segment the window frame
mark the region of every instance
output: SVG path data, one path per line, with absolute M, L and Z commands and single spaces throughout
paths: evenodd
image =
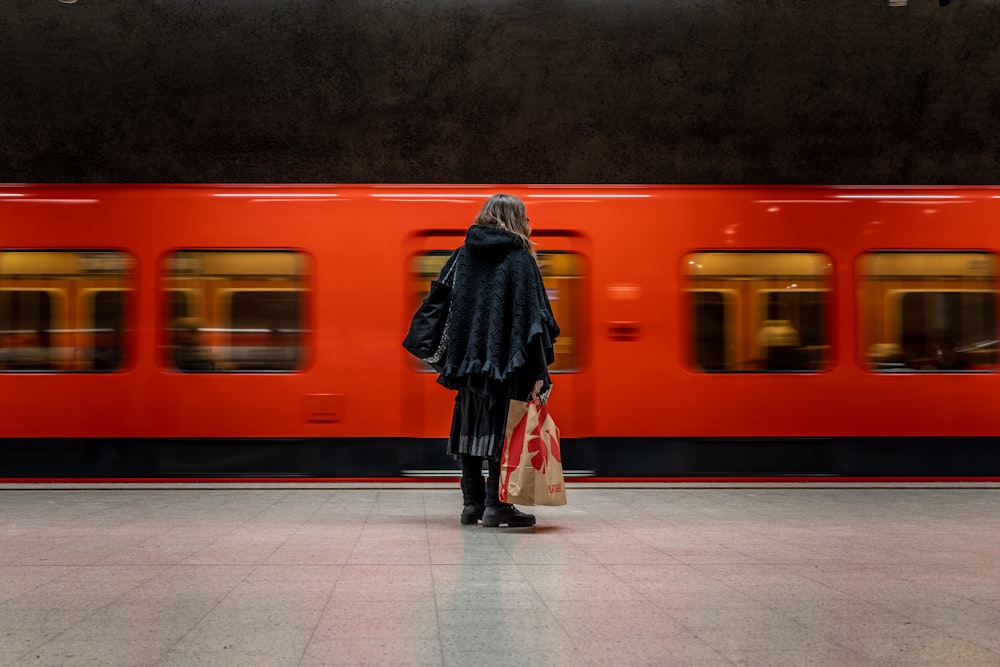
M 683 363 L 685 367 L 697 373 L 709 375 L 815 375 L 832 371 L 836 355 L 837 338 L 834 323 L 836 311 L 836 272 L 833 255 L 825 249 L 757 249 L 702 248 L 688 250 L 680 258 L 680 283 L 682 294 L 683 321 L 688 323 Z M 763 282 L 781 280 L 786 277 L 794 279 L 808 278 L 812 284 L 792 289 L 796 292 L 822 293 L 829 296 L 822 305 L 824 344 L 813 346 L 800 345 L 799 349 L 808 352 L 810 347 L 826 349 L 813 368 L 746 368 L 748 364 L 763 364 L 766 360 L 750 354 L 745 350 L 756 349 L 759 345 L 754 341 L 764 323 L 772 321 L 767 318 L 769 295 L 786 291 L 766 285 L 745 284 L 739 287 L 731 283 L 755 279 Z M 724 352 L 724 363 L 728 366 L 745 366 L 712 371 L 703 367 L 698 356 L 698 326 L 695 309 L 697 302 L 692 295 L 701 292 L 724 294 L 724 305 L 727 310 L 726 335 L 738 334 Z M 747 273 L 713 274 L 701 275 L 697 271 L 703 267 L 697 260 L 707 255 L 738 255 L 747 257 L 768 255 L 809 256 L 827 270 L 813 274 Z
M 305 249 L 281 246 L 265 247 L 190 247 L 174 247 L 162 253 L 158 263 L 158 316 L 160 323 L 157 336 L 159 351 L 156 361 L 163 371 L 180 375 L 230 375 L 237 374 L 266 375 L 271 374 L 285 376 L 308 372 L 317 363 L 315 341 L 315 319 L 317 315 L 315 303 L 316 275 L 318 264 L 313 254 Z M 299 327 L 295 330 L 298 336 L 298 354 L 293 368 L 227 368 L 231 363 L 231 357 L 227 360 L 215 361 L 220 367 L 200 369 L 182 369 L 175 364 L 173 353 L 175 339 L 169 293 L 187 294 L 194 313 L 186 317 L 205 320 L 212 312 L 217 319 L 223 311 L 231 320 L 233 295 L 242 292 L 261 292 L 266 291 L 295 292 L 301 294 Z M 294 255 L 301 264 L 301 273 L 296 276 L 295 287 L 277 287 L 242 289 L 231 287 L 222 287 L 209 294 L 197 287 L 179 286 L 171 281 L 175 278 L 194 277 L 204 278 L 207 274 L 197 268 L 177 273 L 169 271 L 173 259 L 186 253 L 226 254 L 231 253 L 256 254 L 280 253 Z M 206 321 L 199 330 L 218 335 L 222 331 L 215 323 Z M 197 346 L 211 348 L 212 344 Z
M 944 374 L 957 374 L 962 375 L 1000 373 L 1000 281 L 1000 253 L 985 249 L 924 249 L 871 249 L 861 253 L 855 258 L 855 315 L 859 324 L 856 333 L 858 349 L 858 364 L 864 372 L 879 376 L 900 374 L 938 376 Z M 904 336 L 904 323 L 903 302 L 908 294 L 989 294 L 993 295 L 992 319 L 993 342 L 997 348 L 998 359 L 990 366 L 963 368 L 935 368 L 928 364 L 918 369 L 907 364 L 916 363 L 920 357 L 908 361 L 902 343 Z M 967 256 L 971 258 L 989 258 L 992 264 L 986 268 L 993 272 L 982 276 L 947 274 L 902 274 L 908 279 L 895 287 L 884 290 L 885 296 L 881 303 L 870 303 L 869 284 L 879 279 L 872 280 L 873 272 L 865 267 L 865 262 L 879 256 Z M 899 368 L 879 368 L 874 361 L 875 348 L 883 344 L 898 347 Z M 975 279 L 986 283 L 992 287 L 948 287 L 946 281 L 965 280 L 970 281 Z M 939 282 L 940 287 L 924 288 L 917 287 L 920 282 Z M 870 312 L 879 314 L 881 321 L 870 321 L 865 315 Z M 883 330 L 886 341 L 876 342 L 876 330 Z M 895 274 L 877 274 L 890 277 Z M 924 329 L 925 337 L 930 332 Z
M 44 292 L 50 297 L 50 319 L 47 329 L 42 330 L 51 336 L 70 337 L 63 345 L 47 345 L 44 364 L 50 367 L 14 369 L 0 367 L 0 373 L 17 374 L 31 373 L 64 375 L 126 373 L 134 366 L 136 355 L 135 323 L 137 316 L 136 296 L 139 282 L 139 260 L 133 251 L 123 248 L 103 247 L 89 248 L 77 247 L 16 247 L 0 248 L 0 258 L 9 253 L 29 254 L 36 253 L 66 256 L 75 264 L 75 270 L 69 271 L 63 266 L 55 266 L 51 272 L 44 271 L 16 273 L 20 277 L 14 287 L 7 287 L 8 275 L 0 272 L 0 292 Z M 121 329 L 117 338 L 119 364 L 113 368 L 94 368 L 96 297 L 103 292 L 122 292 L 130 294 L 134 298 L 127 298 L 121 320 Z M 117 284 L 106 286 L 100 284 L 83 287 L 70 281 L 86 279 L 97 282 L 102 278 L 117 278 Z M 49 283 L 62 283 L 42 286 L 22 286 L 18 284 L 26 278 Z M 80 347 L 79 336 L 91 334 L 90 347 Z M 90 368 L 72 367 L 89 362 Z M 80 322 L 82 316 L 89 316 L 89 322 Z M 85 264 L 91 267 L 88 271 L 80 265 Z M 76 321 L 69 320 L 75 315 Z

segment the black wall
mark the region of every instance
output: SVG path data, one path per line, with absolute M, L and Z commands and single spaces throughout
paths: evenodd
M 883 0 L 79 0 L 4 0 L 0 5 L 0 182 L 459 182 L 996 184 L 1000 149 L 1000 1 L 956 0 L 944 8 L 935 0 L 910 0 L 906 8 L 890 8 Z

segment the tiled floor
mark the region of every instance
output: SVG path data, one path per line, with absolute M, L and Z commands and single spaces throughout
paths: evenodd
M 77 488 L 29 485 L 0 487 L 0 665 L 437 665 L 482 667 L 624 665 L 1000 665 L 1000 486 L 846 486 L 601 488 L 571 485 L 566 508 L 534 508 L 539 520 L 535 529 L 489 529 L 459 526 L 460 496 L 456 485 L 339 487 L 97 486 Z

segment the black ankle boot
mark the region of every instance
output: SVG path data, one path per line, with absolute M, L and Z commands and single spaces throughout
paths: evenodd
M 529 527 L 534 525 L 536 520 L 534 515 L 521 512 L 510 503 L 501 503 L 498 498 L 498 480 L 488 479 L 486 483 L 486 493 L 485 508 L 482 518 L 482 526 L 490 528 L 505 524 L 510 527 Z
M 461 487 L 463 494 L 463 502 L 464 506 L 461 516 L 461 525 L 475 525 L 482 519 L 484 512 L 485 496 L 486 490 L 484 480 L 480 475 L 480 477 L 461 478 Z
M 482 525 L 487 528 L 498 527 L 503 524 L 505 524 L 510 527 L 528 527 L 532 526 L 537 522 L 534 515 L 521 512 L 515 508 L 513 504 L 500 503 L 496 506 L 487 506 L 484 511 L 482 518 Z

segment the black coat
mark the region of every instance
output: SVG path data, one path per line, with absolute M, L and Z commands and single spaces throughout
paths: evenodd
M 518 236 L 500 228 L 474 224 L 468 230 L 464 246 L 455 252 L 443 268 L 441 275 L 445 276 L 456 261 L 452 298 L 448 319 L 449 342 L 438 382 L 452 390 L 466 386 L 509 385 L 513 393 L 526 395 L 536 380 L 541 379 L 548 385 L 547 366 L 554 361 L 554 342 L 559 333 L 536 261 L 530 252 L 523 247 Z

